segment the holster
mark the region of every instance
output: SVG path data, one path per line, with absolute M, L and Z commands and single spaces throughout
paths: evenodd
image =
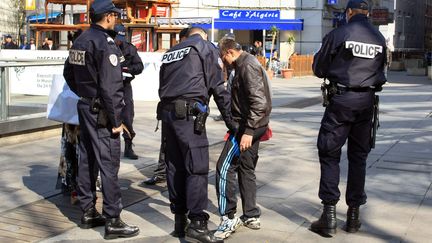
M 100 127 L 107 127 L 109 123 L 109 120 L 108 115 L 102 104 L 100 99 L 98 98 L 92 98 L 90 104 L 90 112 L 97 114 L 97 125 Z
M 325 79 L 321 85 L 321 88 L 323 100 L 323 104 L 322 102 L 323 107 L 327 107 L 329 105 L 332 98 L 336 93 L 337 95 L 337 90 L 336 83 L 328 82 L 327 83 Z
M 207 105 L 204 105 L 199 102 L 194 102 L 192 105 L 192 113 L 196 116 L 194 122 L 194 129 L 195 133 L 200 134 L 205 131 L 205 126 L 206 120 L 209 114 L 209 110 Z
M 161 100 L 159 103 L 158 101 L 156 112 L 156 118 L 157 120 L 161 120 L 162 118 L 162 110 L 163 106 Z

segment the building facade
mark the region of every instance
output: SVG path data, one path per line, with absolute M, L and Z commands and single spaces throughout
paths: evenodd
M 348 0 L 220 0 L 216 1 L 212 0 L 181 0 L 178 8 L 174 8 L 174 16 L 179 17 L 208 17 L 214 19 L 216 26 L 214 33 L 214 40 L 216 41 L 229 32 L 233 32 L 238 42 L 243 45 L 248 44 L 252 44 L 256 39 L 265 42 L 266 49 L 269 49 L 270 41 L 270 36 L 267 34 L 269 29 L 260 29 L 260 23 L 258 20 L 250 25 L 256 25 L 248 29 L 241 25 L 234 26 L 230 29 L 226 27 L 221 29 L 217 23 L 223 18 L 222 14 L 222 10 L 228 10 L 232 12 L 235 10 L 241 11 L 254 10 L 262 12 L 275 10 L 280 11 L 280 20 L 302 20 L 302 25 L 301 29 L 289 30 L 281 30 L 277 39 L 275 48 L 280 51 L 281 59 L 285 59 L 284 54 L 288 46 L 287 42 L 291 35 L 295 37 L 295 51 L 301 55 L 313 54 L 320 48 L 323 37 L 329 32 L 344 22 L 344 11 Z M 380 28 L 385 36 L 389 38 L 393 38 L 393 30 L 392 25 L 394 13 L 394 0 L 371 0 L 371 9 L 375 9 L 377 18 L 381 18 L 380 22 L 376 23 Z
M 0 1 L 0 39 L 1 37 L 2 41 L 4 36 L 9 34 L 13 37 L 14 41 L 17 39 L 18 31 L 17 17 L 16 16 L 17 11 L 13 6 L 12 1 Z
M 214 19 L 215 27 L 214 34 L 214 41 L 217 41 L 227 33 L 231 32 L 235 34 L 236 40 L 243 45 L 252 45 L 256 40 L 262 41 L 268 54 L 271 44 L 271 35 L 269 31 L 274 24 L 280 31 L 275 44 L 275 48 L 280 54 L 281 60 L 288 59 L 285 50 L 290 48 L 288 42 L 291 36 L 295 36 L 295 51 L 302 54 L 313 54 L 319 49 L 323 35 L 322 24 L 323 0 L 220 0 L 216 1 L 212 0 L 181 0 L 179 6 L 174 9 L 174 16 L 183 18 L 188 17 L 208 17 Z M 269 15 L 269 18 L 256 19 L 252 19 L 247 23 L 235 24 L 238 19 L 235 15 L 239 14 L 241 19 L 247 16 L 247 12 L 252 12 L 255 14 Z M 243 19 L 239 21 L 247 21 Z
M 425 19 L 424 23 L 425 29 L 424 43 L 425 49 L 426 51 L 431 52 L 432 50 L 432 0 L 426 0 L 425 7 Z
M 409 49 L 413 50 L 414 49 L 423 50 L 425 45 L 425 16 L 426 12 L 425 6 L 426 0 L 397 0 L 395 10 L 395 22 L 394 45 L 397 50 Z

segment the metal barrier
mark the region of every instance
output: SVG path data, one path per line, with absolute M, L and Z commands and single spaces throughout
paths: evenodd
M 64 61 L 39 61 L 37 62 L 0 62 L 0 76 L 1 80 L 0 87 L 0 136 L 7 134 L 21 132 L 26 130 L 30 130 L 39 129 L 48 126 L 52 126 L 58 124 L 58 123 L 50 121 L 46 119 L 46 112 L 40 112 L 41 108 L 40 107 L 39 112 L 30 114 L 19 115 L 12 117 L 10 115 L 9 108 L 11 105 L 11 91 L 10 93 L 11 86 L 9 78 L 10 76 L 10 69 L 17 67 L 42 66 L 60 66 L 64 65 Z

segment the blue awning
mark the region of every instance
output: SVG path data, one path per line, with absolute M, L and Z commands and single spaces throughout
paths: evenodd
M 44 14 L 40 14 L 36 15 L 32 15 L 28 17 L 28 22 L 33 23 L 38 22 L 36 21 L 43 22 L 44 22 L 46 18 L 46 15 Z M 58 17 L 61 13 L 62 12 L 53 12 L 48 14 L 48 20 L 52 20 Z
M 302 31 L 303 27 L 304 19 L 285 19 L 266 21 L 258 21 L 254 22 L 242 20 L 234 20 L 218 19 L 214 19 L 214 28 L 217 29 L 228 30 L 226 29 L 247 30 L 268 30 L 275 26 L 281 30 L 291 30 Z M 205 29 L 211 29 L 211 24 L 193 24 L 193 26 L 199 26 Z

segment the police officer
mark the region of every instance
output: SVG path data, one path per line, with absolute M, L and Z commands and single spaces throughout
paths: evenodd
M 81 98 L 77 106 L 79 116 L 80 132 L 78 181 L 78 197 L 83 214 L 81 221 L 81 228 L 90 228 L 105 225 L 105 239 L 111 239 L 119 237 L 129 237 L 137 235 L 139 231 L 138 227 L 125 224 L 120 218 L 120 213 L 122 209 L 122 203 L 118 179 L 118 175 L 120 159 L 120 134 L 123 128 L 121 117 L 121 113 L 123 106 L 123 85 L 120 62 L 122 55 L 111 36 L 107 32 L 113 30 L 117 16 L 121 11 L 115 7 L 110 0 L 95 0 L 91 6 L 90 16 L 92 23 L 89 29 L 82 33 L 73 44 L 65 63 L 64 76 L 71 89 Z M 99 170 L 101 174 L 103 199 L 103 216 L 95 208 L 96 200 L 96 181 Z
M 120 24 L 116 25 L 114 30 L 116 33 L 115 41 L 117 45 L 120 49 L 124 57 L 124 61 L 121 64 L 123 74 L 124 92 L 124 96 L 125 106 L 122 114 L 123 122 L 128 131 L 123 133 L 123 137 L 125 142 L 124 157 L 126 157 L 135 160 L 139 158 L 135 153 L 132 147 L 132 141 L 136 134 L 133 128 L 134 108 L 132 87 L 131 82 L 136 76 L 142 72 L 144 67 L 142 61 L 137 52 L 137 48 L 126 40 L 125 36 L 126 30 L 124 26 Z
M 217 49 L 207 40 L 207 36 L 204 30 L 193 26 L 189 31 L 188 38 L 172 48 L 163 55 L 160 76 L 159 94 L 161 101 L 158 108 L 162 123 L 162 132 L 166 140 L 166 150 L 167 180 L 171 210 L 175 217 L 175 229 L 174 234 L 180 237 L 186 235 L 186 240 L 196 242 L 224 242 L 210 233 L 207 226 L 209 215 L 203 211 L 207 208 L 208 197 L 207 193 L 209 164 L 208 141 L 204 125 L 208 112 L 209 95 L 214 95 L 214 99 L 229 129 L 235 130 L 235 125 L 231 120 L 229 95 L 224 86 L 221 67 L 222 62 L 219 58 Z M 186 214 L 191 222 L 185 231 L 187 222 Z
M 321 168 L 321 175 L 319 191 L 319 196 L 324 206 L 322 215 L 319 220 L 312 223 L 311 230 L 321 234 L 329 235 L 336 232 L 336 204 L 339 200 L 340 192 L 338 188 L 340 173 L 339 165 L 342 147 L 348 138 L 348 158 L 349 164 L 346 194 L 346 202 L 348 206 L 347 219 L 345 229 L 349 232 L 356 232 L 360 228 L 359 207 L 366 203 L 365 184 L 366 160 L 371 148 L 370 143 L 375 91 L 379 91 L 385 82 L 384 67 L 386 60 L 386 46 L 384 38 L 377 29 L 368 22 L 368 0 L 351 0 L 347 3 L 346 14 L 348 23 L 330 32 L 323 40 L 322 47 L 314 57 L 313 70 L 317 77 L 328 79 L 332 88 L 330 103 L 326 108 L 321 124 L 317 144 Z
M 151 185 L 155 185 L 160 183 L 164 183 L 166 180 L 166 170 L 165 155 L 166 141 L 165 143 L 166 138 L 162 136 L 161 137 L 161 143 L 159 157 L 157 167 L 154 171 L 154 172 L 153 176 L 139 184 L 142 186 Z M 184 41 L 187 37 L 188 32 L 190 28 L 186 27 L 179 32 L 179 40 L 180 42 Z

